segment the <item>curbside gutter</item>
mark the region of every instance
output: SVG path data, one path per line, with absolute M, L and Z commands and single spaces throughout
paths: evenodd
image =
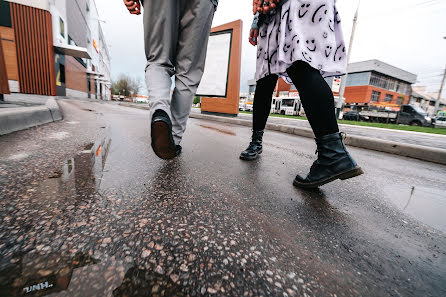
M 9 108 L 0 112 L 0 135 L 3 135 L 36 126 L 64 119 L 62 113 L 55 99 L 50 96 L 43 105 L 28 107 Z
M 446 150 L 437 148 L 433 148 L 419 145 L 407 144 L 367 137 L 354 135 L 347 135 L 345 141 L 344 141 L 346 145 L 362 148 L 408 157 L 440 164 L 446 165 Z M 266 129 L 310 138 L 314 138 L 314 135 L 311 129 L 279 124 L 267 124 Z M 189 117 L 193 118 L 207 120 L 233 124 L 251 127 L 252 123 L 248 120 L 202 114 L 191 113 Z

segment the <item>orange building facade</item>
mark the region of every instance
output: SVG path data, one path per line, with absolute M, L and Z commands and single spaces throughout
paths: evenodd
M 408 104 L 410 100 L 411 88 L 411 84 L 415 83 L 417 76 L 404 70 L 378 60 L 369 60 L 364 62 L 351 63 L 348 68 L 348 75 L 344 94 L 345 102 L 344 107 L 348 109 L 354 107 L 381 106 L 388 106 L 397 107 L 403 104 Z M 295 87 L 286 83 L 283 79 L 279 79 L 274 94 L 275 96 L 286 95 L 290 92 L 296 91 Z M 325 79 L 332 90 L 336 101 L 339 96 L 339 81 L 334 81 L 340 77 L 329 77 Z M 250 94 L 255 88 L 255 82 L 250 80 Z M 345 76 L 339 79 L 345 79 Z
M 4 62 L 0 70 L 1 81 L 6 81 L 9 90 L 3 92 L 34 94 L 38 95 L 65 96 L 77 98 L 92 98 L 106 100 L 111 100 L 110 59 L 106 43 L 103 34 L 94 0 L 86 0 L 70 1 L 66 0 L 52 1 L 12 0 L 8 1 L 0 1 L 0 42 Z

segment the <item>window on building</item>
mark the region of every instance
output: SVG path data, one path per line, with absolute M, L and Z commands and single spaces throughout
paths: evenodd
M 388 90 L 395 91 L 396 91 L 397 85 L 397 81 L 393 79 L 387 78 L 386 81 L 386 85 Z
M 389 94 L 386 94 L 385 97 L 385 102 L 392 102 L 393 98 L 393 95 Z
M 385 89 L 386 89 L 386 81 L 383 77 L 376 73 L 372 73 L 370 81 L 370 85 L 371 85 Z
M 378 102 L 380 97 L 381 93 L 377 91 L 372 91 L 371 102 Z
M 397 100 L 397 104 L 399 105 L 403 104 L 404 97 L 398 97 Z
M 416 103 L 421 103 L 421 98 L 416 98 Z
M 430 101 L 429 104 L 431 106 L 435 106 L 435 101 Z
M 297 89 L 294 84 L 291 84 L 290 89 L 292 91 L 296 91 Z
M 65 38 L 65 27 L 63 19 L 60 17 L 59 17 L 60 33 L 61 36 Z
M 0 1 L 0 26 L 8 27 L 10 28 L 12 27 L 11 16 L 10 7 L 10 3 L 6 1 Z
M 370 78 L 371 74 L 370 72 L 363 72 L 359 73 L 353 73 L 349 74 L 347 78 L 346 85 L 347 87 L 352 86 L 356 86 L 369 85 Z
M 404 95 L 409 95 L 410 86 L 407 82 L 399 81 L 393 78 L 377 73 L 372 73 L 370 79 L 370 85 L 371 85 L 392 91 L 397 92 Z

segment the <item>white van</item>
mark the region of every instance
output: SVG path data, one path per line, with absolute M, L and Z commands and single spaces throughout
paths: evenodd
M 271 113 L 274 113 L 284 115 L 291 115 L 298 116 L 302 108 L 301 102 L 299 98 L 291 97 L 273 97 L 271 109 Z

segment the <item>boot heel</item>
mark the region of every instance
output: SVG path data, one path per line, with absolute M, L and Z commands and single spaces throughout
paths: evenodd
M 352 178 L 363 174 L 364 173 L 362 169 L 360 167 L 356 167 L 351 170 L 343 174 L 339 177 L 340 180 L 344 180 Z

